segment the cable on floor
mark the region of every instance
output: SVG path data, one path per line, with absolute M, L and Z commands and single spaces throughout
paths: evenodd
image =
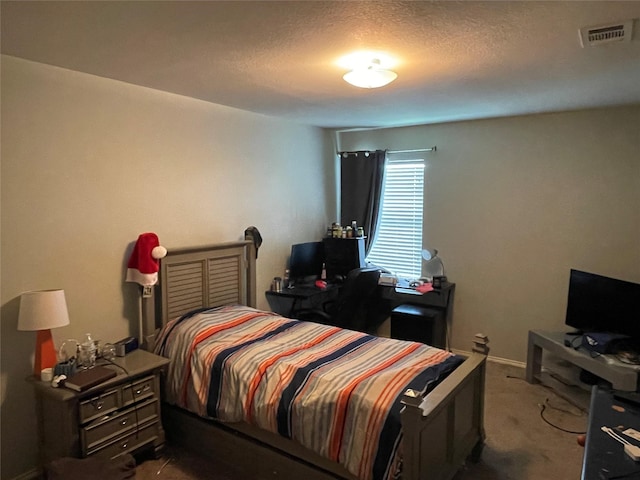
M 571 415 L 577 417 L 583 417 L 585 412 L 581 408 L 576 406 L 572 403 L 567 401 L 570 405 L 574 406 L 580 412 L 576 413 L 575 411 L 571 411 L 557 406 L 552 405 L 548 398 L 545 401 L 546 406 L 548 406 L 548 407 L 566 414 Z
M 575 434 L 579 435 L 588 433 L 585 431 L 575 431 L 569 430 L 554 424 L 544 417 L 544 413 L 548 404 L 548 399 L 546 399 L 544 404 L 538 404 L 540 408 L 540 416 L 543 421 L 552 427 L 557 429 L 566 433 Z M 550 408 L 555 408 L 554 406 Z
M 160 475 L 162 471 L 173 459 L 173 457 L 169 457 L 162 465 L 156 473 L 156 475 Z
M 548 390 L 556 396 L 558 397 L 580 411 L 581 413 L 573 415 L 577 416 L 582 416 L 588 413 L 588 409 L 571 400 L 571 399 L 564 396 L 558 394 L 552 386 L 547 385 L 544 383 L 539 383 L 535 386 L 540 386 Z M 506 378 L 521 380 L 526 382 L 526 379 L 518 376 L 506 375 Z M 560 410 L 566 413 L 571 413 L 569 412 L 553 406 L 549 404 L 548 406 L 555 409 Z M 579 389 L 579 386 L 574 388 Z M 546 402 L 548 404 L 548 398 Z
M 552 427 L 557 429 L 566 433 L 581 435 L 588 433 L 585 431 L 572 431 L 556 425 L 551 422 L 546 418 L 545 419 L 544 413 L 547 407 L 575 416 L 583 416 L 585 412 L 584 412 L 583 408 L 563 398 L 567 402 L 581 411 L 579 414 L 574 413 L 564 409 L 554 406 L 549 403 L 549 399 L 547 397 L 544 404 L 538 404 L 540 408 L 540 416 L 543 421 Z M 521 380 L 526 381 L 522 377 L 510 375 L 506 375 L 506 378 Z M 543 384 L 539 384 L 548 389 L 555 394 L 554 390 L 550 387 Z

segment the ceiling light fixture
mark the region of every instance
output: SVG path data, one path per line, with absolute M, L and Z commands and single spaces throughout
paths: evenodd
M 354 69 L 343 76 L 343 79 L 350 84 L 360 88 L 378 88 L 386 85 L 397 79 L 397 74 L 393 71 L 382 68 L 380 60 L 374 58 L 365 66 Z

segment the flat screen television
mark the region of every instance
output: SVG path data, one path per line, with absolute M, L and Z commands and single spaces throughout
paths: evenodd
M 565 324 L 576 329 L 580 332 L 600 332 L 624 334 L 630 336 L 634 342 L 640 341 L 640 284 L 622 280 L 615 279 L 592 273 L 571 269 L 570 276 Z
M 309 242 L 305 243 L 295 244 L 291 246 L 291 253 L 289 261 L 290 279 L 295 284 L 312 283 L 320 277 L 324 260 L 324 247 L 322 242 Z

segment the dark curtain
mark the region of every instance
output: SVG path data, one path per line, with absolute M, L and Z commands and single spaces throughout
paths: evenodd
M 344 152 L 340 153 L 341 163 L 341 214 L 340 221 L 343 226 L 350 225 L 354 219 L 359 226 L 363 226 L 366 235 L 365 248 L 367 255 L 370 250 L 377 226 L 382 188 L 386 151 L 382 150 L 370 151 Z

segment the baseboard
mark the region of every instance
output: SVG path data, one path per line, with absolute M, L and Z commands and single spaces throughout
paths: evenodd
M 512 366 L 520 368 L 526 368 L 526 363 L 509 359 L 489 355 L 487 358 L 488 361 L 493 362 L 500 364 Z M 452 349 L 451 351 L 456 354 L 467 356 L 471 354 L 471 352 L 457 349 Z
M 11 479 L 12 480 L 32 480 L 39 479 L 41 478 L 41 474 L 39 470 L 40 469 L 34 468 L 30 470 Z

